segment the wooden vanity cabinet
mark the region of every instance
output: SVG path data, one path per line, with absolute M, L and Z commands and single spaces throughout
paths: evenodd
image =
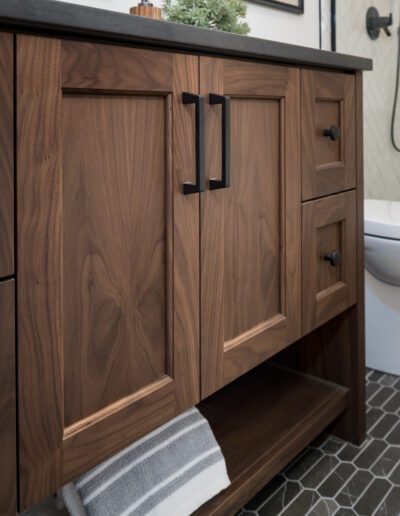
M 363 379 L 342 375 L 343 366 L 331 359 L 333 355 L 348 360 L 346 371 L 363 370 L 362 247 L 362 159 L 360 78 L 350 73 L 307 70 L 286 64 L 139 48 L 127 45 L 19 34 L 15 37 L 15 97 L 6 101 L 11 114 L 15 104 L 16 132 L 8 123 L 2 145 L 12 132 L 16 155 L 17 315 L 18 453 L 19 510 L 27 508 L 196 403 L 209 419 L 228 458 L 229 473 L 236 477 L 231 488 L 201 514 L 227 514 L 259 489 L 340 414 L 341 436 L 360 440 L 363 435 Z M 324 329 L 339 318 L 346 320 L 341 338 L 326 349 Z M 296 372 L 262 363 L 287 349 L 289 359 L 281 361 Z M 236 417 L 237 403 L 246 406 L 246 395 L 253 398 L 241 418 Z M 325 125 L 338 127 L 333 140 L 320 132 Z M 241 454 L 234 453 L 242 431 L 248 435 Z M 12 39 L 0 36 L 0 45 L 12 52 Z M 339 252 L 339 262 L 332 265 L 324 256 Z M 7 179 L 14 167 L 5 160 Z M 233 408 L 221 410 L 229 399 Z M 268 430 L 270 417 L 278 421 Z M 12 262 L 10 254 L 0 265 Z M 257 443 L 261 430 L 266 439 Z M 247 471 L 255 481 L 249 486 Z

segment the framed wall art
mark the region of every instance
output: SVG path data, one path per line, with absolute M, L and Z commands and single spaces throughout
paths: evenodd
M 290 12 L 297 14 L 304 14 L 304 0 L 252 0 L 263 5 Z

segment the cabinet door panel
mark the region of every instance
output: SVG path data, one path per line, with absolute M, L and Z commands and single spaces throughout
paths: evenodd
M 230 97 L 230 164 L 231 182 L 228 188 L 205 191 L 201 201 L 201 277 L 202 337 L 201 348 L 202 372 L 202 396 L 205 397 L 279 351 L 300 336 L 300 193 L 299 140 L 299 71 L 290 68 L 210 58 L 201 58 L 200 75 L 200 88 L 203 95 L 214 93 Z M 207 180 L 221 177 L 221 106 L 207 103 L 206 108 Z
M 279 250 L 281 226 L 280 199 L 280 172 L 278 167 L 280 147 L 279 132 L 273 129 L 279 126 L 279 101 L 274 99 L 239 99 L 231 99 L 231 130 L 232 146 L 231 187 L 224 191 L 224 293 L 224 330 L 225 346 L 232 347 L 236 338 L 279 313 L 281 304 L 280 277 L 280 255 Z M 268 144 L 258 146 L 254 139 L 253 131 L 262 134 L 268 134 Z
M 64 322 L 63 329 L 64 365 L 64 421 L 67 426 L 142 388 L 167 374 L 166 295 L 166 206 L 164 177 L 165 139 L 157 135 L 159 128 L 165 127 L 166 100 L 160 97 L 84 95 L 65 95 L 62 102 L 63 116 L 63 246 L 75 252 L 64 252 L 63 271 L 63 287 Z M 79 369 L 74 366 L 78 355 L 81 362 Z M 141 135 L 147 135 L 145 147 Z M 97 127 L 106 128 L 99 132 Z
M 18 148 L 19 170 L 18 194 L 19 246 L 19 327 L 21 508 L 26 507 L 192 405 L 199 401 L 199 197 L 182 195 L 182 182 L 195 180 L 194 109 L 181 103 L 182 91 L 196 92 L 198 85 L 198 58 L 103 45 L 21 36 L 18 40 Z

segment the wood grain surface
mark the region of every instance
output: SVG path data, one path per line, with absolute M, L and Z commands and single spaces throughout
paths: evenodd
M 302 259 L 303 269 L 302 278 L 303 320 L 303 334 L 309 333 L 317 327 L 345 310 L 355 303 L 357 298 L 357 284 L 356 277 L 357 265 L 356 242 L 357 231 L 356 224 L 356 193 L 352 191 L 304 203 L 302 209 Z M 323 258 L 326 254 L 339 251 L 342 259 L 336 268 Z
M 20 509 L 30 505 L 199 401 L 199 196 L 182 196 L 182 183 L 195 177 L 195 127 L 193 106 L 182 105 L 182 92 L 198 90 L 198 58 L 156 52 L 18 35 L 18 147 L 19 173 L 18 190 L 19 280 L 18 313 L 19 317 L 20 455 Z M 82 44 L 82 60 L 77 58 Z
M 261 489 L 310 442 L 346 408 L 348 400 L 348 392 L 346 388 L 282 368 L 276 368 L 263 364 L 201 403 L 198 407 L 208 420 L 225 457 L 231 485 L 195 512 L 196 516 L 222 516 L 234 514 L 253 496 Z
M 356 142 L 355 152 L 357 168 L 357 190 L 355 194 L 356 202 L 352 215 L 355 219 L 356 229 L 353 245 L 356 261 L 355 277 L 357 298 L 356 304 L 326 323 L 285 350 L 277 358 L 280 363 L 347 387 L 349 391 L 349 402 L 348 409 L 340 416 L 330 430 L 336 435 L 359 445 L 364 441 L 366 433 L 365 408 L 365 357 L 364 296 L 364 219 L 363 212 L 364 208 L 363 185 L 363 82 L 362 73 L 356 73 Z
M 168 346 L 166 328 L 166 289 L 166 236 L 165 154 L 166 100 L 160 97 L 85 95 L 65 95 L 63 99 L 63 267 L 64 419 L 66 427 L 168 374 L 166 360 Z
M 15 329 L 15 283 L 13 279 L 0 283 L 0 409 L 0 443 L 1 457 L 0 480 L 0 514 L 4 516 L 15 516 L 17 500 L 17 470 L 16 423 L 16 386 Z
M 307 200 L 350 189 L 356 187 L 355 92 L 355 75 L 311 70 L 301 70 L 302 138 L 302 199 Z M 339 141 L 333 141 L 323 134 L 325 129 L 329 129 L 333 124 L 340 128 L 341 133 Z
M 172 309 L 167 312 L 166 330 L 170 336 L 166 359 L 168 374 L 134 393 L 111 404 L 105 408 L 67 428 L 64 437 L 64 481 L 70 480 L 144 435 L 198 402 L 200 398 L 199 357 L 199 210 L 199 199 L 197 195 L 182 196 L 182 183 L 195 180 L 195 127 L 193 106 L 182 105 L 182 91 L 194 92 L 198 86 L 198 59 L 192 56 L 174 55 L 173 63 L 174 71 L 173 82 L 170 86 L 172 101 L 168 101 L 168 112 L 174 115 L 170 120 L 169 131 L 165 135 L 167 160 L 173 172 L 165 178 L 165 201 L 167 209 L 166 227 L 168 232 L 173 232 L 173 236 L 167 239 L 167 268 L 170 272 L 172 288 L 166 288 L 167 302 Z
M 151 50 L 130 48 L 128 47 L 67 40 L 62 40 L 62 58 L 61 69 L 63 90 L 105 90 L 111 92 L 119 91 L 134 92 L 154 92 L 165 93 L 170 92 L 174 74 L 173 63 L 173 54 L 165 52 L 156 52 Z
M 222 190 L 207 191 L 202 195 L 201 214 L 202 348 L 202 396 L 205 397 L 279 351 L 300 336 L 300 190 L 299 71 L 288 68 L 200 57 L 200 89 L 202 94 L 215 93 L 231 96 L 231 187 Z M 221 161 L 221 107 L 207 104 L 206 112 L 207 179 L 220 177 Z
M 0 277 L 6 277 L 14 274 L 14 115 L 13 90 L 14 86 L 13 43 L 13 35 L 9 33 L 0 33 L 0 132 L 1 136 L 0 141 Z
M 17 36 L 17 93 L 18 111 L 17 128 L 18 185 L 17 192 L 18 220 L 18 322 L 19 450 L 20 510 L 46 497 L 62 484 L 63 390 L 62 336 L 63 332 L 62 281 L 62 194 L 61 123 L 60 40 L 28 36 Z

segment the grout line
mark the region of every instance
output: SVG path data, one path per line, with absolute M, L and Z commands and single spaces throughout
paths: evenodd
M 372 478 L 369 483 L 368 483 L 364 489 L 359 495 L 355 501 L 352 505 L 351 508 L 356 512 L 354 509 L 355 506 L 360 500 L 369 488 L 375 479 L 371 472 Z M 369 471 L 368 469 L 367 471 Z
M 325 456 L 326 455 L 322 452 L 324 454 L 317 460 L 319 461 L 315 462 L 306 472 L 305 471 L 301 477 L 299 477 L 297 481 L 300 483 L 303 478 L 318 465 Z M 323 450 L 319 450 L 321 451 Z
M 391 445 L 385 442 L 388 446 L 385 450 L 371 466 L 369 470 L 376 478 L 380 478 L 387 479 L 394 486 L 393 482 L 390 481 L 388 477 L 391 475 L 394 470 L 400 463 L 400 462 L 395 462 L 392 468 L 387 474 L 381 475 L 376 474 L 372 472 L 372 469 L 375 465 L 383 456 L 388 450 L 390 448 L 400 448 L 400 445 Z
M 380 508 L 394 488 L 393 484 L 391 487 L 382 499 L 375 510 L 372 514 L 371 516 L 375 516 L 378 512 Z
M 305 489 L 300 485 L 300 490 L 299 492 L 289 504 L 282 508 L 282 510 L 276 515 L 278 516 L 282 515 L 301 495 L 303 495 L 301 494 L 307 490 Z
M 384 406 L 393 398 L 394 398 L 398 391 L 392 387 L 388 387 L 391 388 L 392 388 L 394 392 L 393 393 L 390 397 L 386 399 L 382 406 L 380 408 L 385 412 Z M 390 412 L 386 412 L 389 413 L 390 415 Z
M 341 463 L 340 460 L 336 465 L 333 470 L 331 470 L 328 474 L 316 487 L 311 490 L 313 490 L 317 491 L 328 478 L 334 473 Z
M 370 437 L 368 433 L 367 432 L 367 437 L 362 446 L 360 448 L 359 446 L 359 451 L 353 458 L 350 462 L 354 464 L 357 467 L 355 463 L 355 462 L 358 458 L 361 455 L 374 439 Z
M 356 469 L 346 482 L 344 483 L 336 494 L 334 499 L 335 499 L 336 502 L 336 498 L 350 482 L 357 473 L 359 471 L 353 463 Z M 338 505 L 340 504 L 337 501 Z
M 378 383 L 375 383 L 380 387 L 366 400 L 366 404 L 371 408 L 380 408 L 382 407 L 374 406 L 369 405 L 369 402 L 382 390 L 384 386 Z
M 288 482 L 291 482 L 287 480 L 285 480 L 283 484 L 280 486 L 265 500 L 257 507 L 255 512 L 257 513 L 259 509 L 261 509 L 276 493 L 280 490 L 285 487 Z M 286 478 L 285 476 L 284 478 Z
M 377 474 L 376 476 L 372 471 L 372 470 L 375 465 L 383 456 L 387 451 L 390 446 L 387 442 L 382 439 L 387 447 L 384 450 L 370 466 L 367 470 L 371 472 L 372 476 L 373 474 L 376 478 Z M 381 440 L 381 439 L 377 439 L 377 440 Z
M 369 437 L 370 433 L 375 427 L 383 418 L 386 414 L 384 411 L 382 414 L 370 428 L 368 428 L 367 433 Z M 371 408 L 365 413 L 367 414 L 373 409 Z
M 372 368 L 368 373 L 369 374 L 366 374 L 365 378 L 366 380 L 369 379 L 369 378 L 374 371 Z

